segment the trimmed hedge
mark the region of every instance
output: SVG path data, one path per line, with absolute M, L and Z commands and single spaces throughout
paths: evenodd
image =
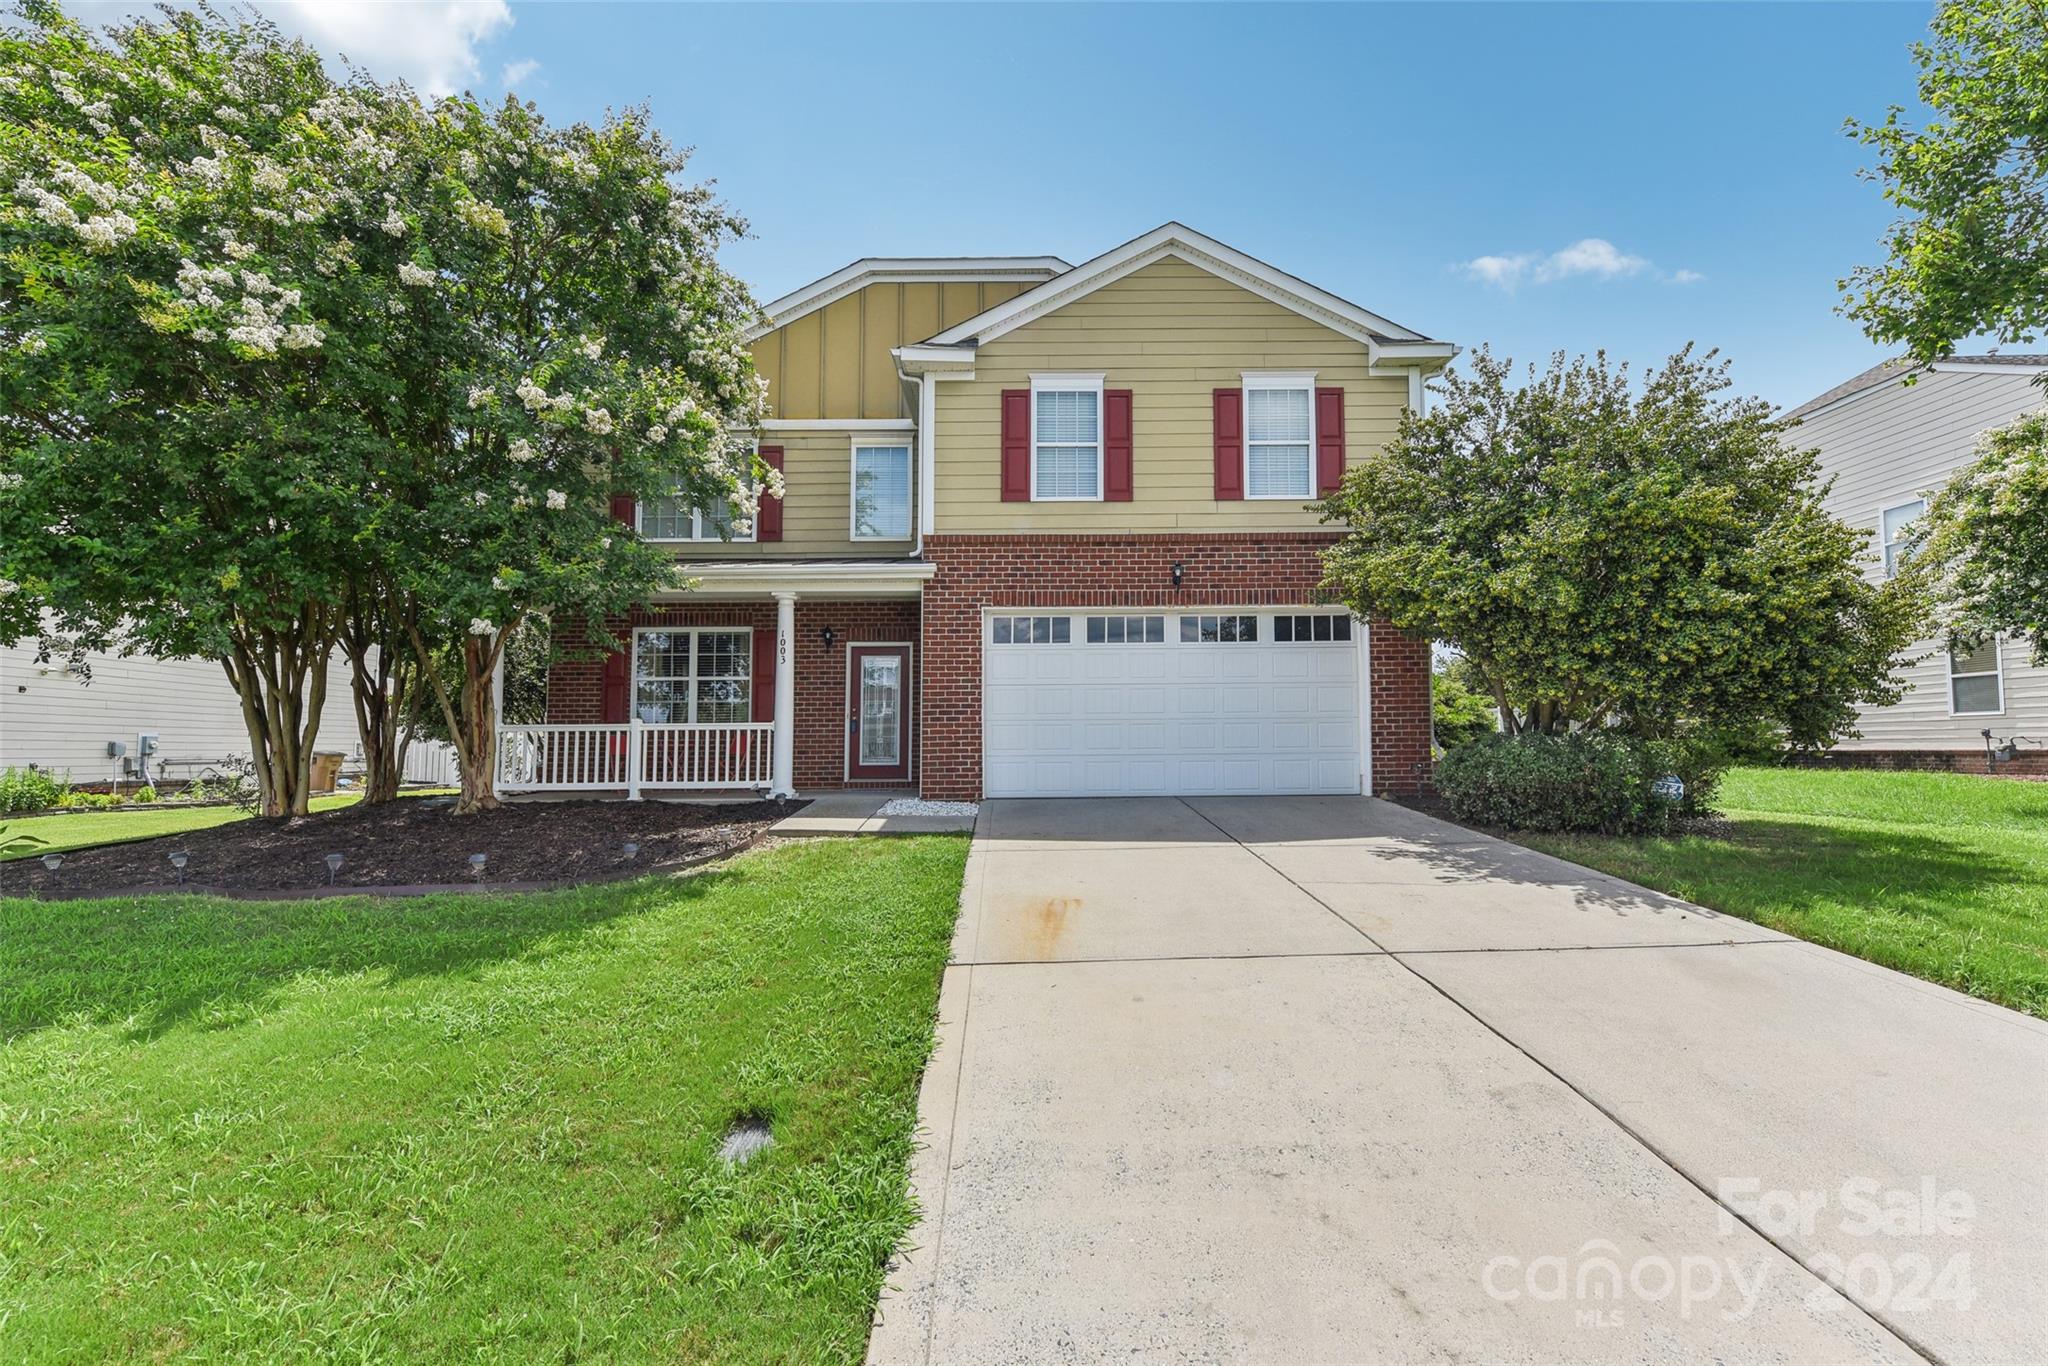
M 1612 730 L 1558 735 L 1493 736 L 1453 749 L 1437 764 L 1437 786 L 1455 818 L 1472 824 L 1539 831 L 1638 834 L 1665 828 L 1678 818 L 1704 812 L 1724 765 L 1709 746 L 1686 742 L 1650 741 Z M 1661 778 L 1677 776 L 1683 784 L 1683 796 L 1676 799 L 1659 790 Z

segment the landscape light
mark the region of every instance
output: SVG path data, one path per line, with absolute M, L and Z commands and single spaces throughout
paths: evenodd
M 168 854 L 169 860 L 177 874 L 177 882 L 182 885 L 183 873 L 189 858 L 188 851 L 175 851 Z
M 57 872 L 64 860 L 64 855 L 60 853 L 50 853 L 43 856 L 41 860 L 47 870 L 53 874 Z
M 484 872 L 488 856 L 484 853 L 474 853 L 468 857 L 468 861 L 476 877 L 481 878 Z
M 637 842 L 629 841 L 622 844 L 622 851 L 625 857 L 629 860 L 636 858 L 641 846 Z
M 344 854 L 337 852 L 326 854 L 324 860 L 329 873 L 328 885 L 335 885 L 335 876 L 344 861 Z

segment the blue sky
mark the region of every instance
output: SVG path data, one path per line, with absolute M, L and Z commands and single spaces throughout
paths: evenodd
M 327 47 L 345 46 L 374 72 L 498 95 L 510 84 L 557 119 L 598 117 L 606 107 L 645 102 L 673 140 L 698 147 L 693 171 L 716 180 L 756 233 L 727 258 L 765 301 L 862 255 L 1054 253 L 1076 262 L 1173 218 L 1431 335 L 1536 360 L 1559 348 L 1654 362 L 1688 340 L 1723 349 L 1742 388 L 1795 404 L 1883 355 L 1835 311 L 1837 278 L 1874 257 L 1889 207 L 1856 173 L 1869 158 L 1840 131 L 1844 120 L 1915 100 L 1908 44 L 1925 30 L 1932 4 L 1037 6 L 510 4 L 394 6 L 276 4 L 271 10 Z

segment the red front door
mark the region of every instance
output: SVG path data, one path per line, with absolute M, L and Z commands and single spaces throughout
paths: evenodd
M 910 775 L 910 647 L 906 645 L 862 645 L 849 648 L 849 677 L 847 775 L 850 781 L 908 780 Z

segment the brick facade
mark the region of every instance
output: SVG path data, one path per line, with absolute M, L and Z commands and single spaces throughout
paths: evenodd
M 924 554 L 938 567 L 923 596 L 923 794 L 932 799 L 978 800 L 981 794 L 981 612 L 985 606 L 1046 607 L 1116 607 L 1281 606 L 1322 601 L 1320 552 L 1336 538 L 1328 532 L 1290 533 L 1051 535 L 947 535 L 927 537 Z M 1409 793 L 1428 783 L 1430 755 L 1430 653 L 1428 643 L 1411 640 L 1379 622 L 1370 633 L 1372 786 L 1375 793 Z M 1181 584 L 1173 586 L 1174 565 L 1182 567 Z
M 2022 749 L 2014 758 L 1989 767 L 1982 747 L 1957 750 L 1881 750 L 1837 749 L 1816 754 L 1794 755 L 1790 761 L 1797 766 L 1821 768 L 1947 772 L 2017 778 L 2048 779 L 2048 749 Z
M 855 643 L 912 643 L 911 678 L 917 678 L 919 623 L 917 600 L 844 601 L 799 599 L 795 609 L 795 686 L 793 778 L 798 791 L 809 792 L 847 787 L 899 786 L 903 784 L 848 782 L 845 777 L 848 707 L 848 646 Z M 776 603 L 766 598 L 760 602 L 676 604 L 645 609 L 607 621 L 612 632 L 623 634 L 633 627 L 743 627 L 773 633 L 776 623 Z M 553 664 L 548 679 L 548 721 L 561 724 L 593 724 L 602 721 L 602 662 L 596 658 Z M 914 684 L 910 692 L 912 784 L 916 782 L 919 712 Z M 836 637 L 829 651 L 822 643 L 819 630 L 830 624 Z M 569 639 L 581 640 L 580 628 L 570 627 Z

